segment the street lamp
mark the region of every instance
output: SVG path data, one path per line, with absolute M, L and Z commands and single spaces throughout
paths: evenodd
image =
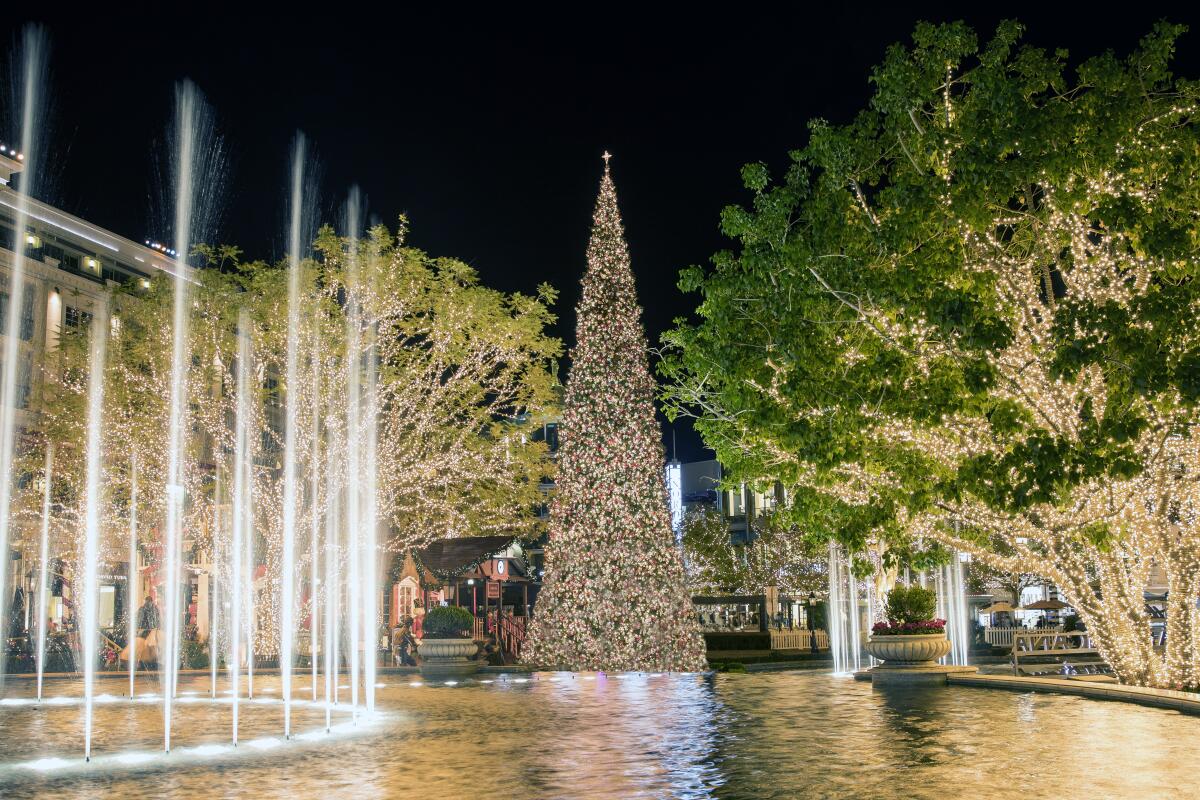
M 811 651 L 814 656 L 818 651 L 815 635 L 814 619 L 816 606 L 818 602 L 815 593 L 810 591 L 808 601 L 807 625 L 809 630 Z

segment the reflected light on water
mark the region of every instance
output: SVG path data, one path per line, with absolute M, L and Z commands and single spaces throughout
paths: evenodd
M 207 798 L 223 791 L 260 800 L 294 797 L 297 776 L 303 776 L 305 796 L 420 797 L 515 796 L 548 797 L 802 798 L 807 797 L 895 798 L 899 779 L 907 796 L 950 798 L 961 796 L 1011 797 L 1019 787 L 1036 786 L 1043 797 L 1182 797 L 1200 765 L 1200 751 L 1193 745 L 1200 721 L 1174 712 L 1067 696 L 1023 694 L 962 687 L 875 689 L 866 683 L 807 672 L 739 675 L 612 674 L 603 677 L 552 673 L 455 681 L 454 692 L 418 679 L 393 682 L 379 691 L 380 714 L 349 720 L 349 704 L 340 705 L 337 724 L 326 734 L 322 703 L 295 705 L 293 740 L 282 738 L 278 696 L 246 713 L 241 747 L 228 745 L 230 704 L 199 702 L 179 706 L 177 742 L 169 756 L 156 752 L 161 741 L 161 710 L 138 703 L 107 702 L 97 706 L 98 730 L 121 732 L 103 738 L 91 765 L 74 756 L 82 724 L 79 707 L 5 703 L 0 710 L 0 797 L 91 796 L 136 797 L 152 794 Z

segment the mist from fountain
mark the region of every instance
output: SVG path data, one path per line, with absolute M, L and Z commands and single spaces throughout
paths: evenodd
M 17 188 L 17 201 L 14 213 L 14 236 L 12 266 L 10 271 L 8 309 L 6 325 L 3 368 L 0 377 L 0 555 L 9 553 L 12 495 L 15 479 L 14 468 L 17 416 L 17 385 L 19 376 L 20 338 L 25 306 L 25 239 L 29 216 L 29 200 L 38 176 L 37 134 L 43 107 L 48 45 L 44 30 L 37 25 L 27 25 L 22 32 L 21 49 L 22 77 L 19 102 L 21 109 L 19 140 L 24 161 Z M 6 626 L 9 591 L 7 584 L 9 569 L 7 563 L 0 570 L 0 604 Z M 0 647 L 0 689 L 5 681 L 7 650 Z

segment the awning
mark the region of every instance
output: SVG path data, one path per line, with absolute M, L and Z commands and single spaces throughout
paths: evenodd
M 422 548 L 412 551 L 414 563 L 424 582 L 443 584 L 451 582 L 458 576 L 477 570 L 481 564 L 506 550 L 517 537 L 510 535 L 463 537 L 438 540 Z M 427 581 L 428 577 L 432 577 L 435 581 Z

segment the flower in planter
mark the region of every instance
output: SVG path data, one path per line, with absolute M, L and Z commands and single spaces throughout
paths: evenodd
M 945 633 L 946 620 L 938 619 L 897 623 L 891 622 L 877 622 L 872 629 L 872 635 L 910 635 L 941 634 Z
M 945 620 L 932 618 L 936 605 L 936 594 L 931 590 L 917 585 L 905 586 L 900 585 L 893 588 L 887 595 L 885 606 L 887 621 L 876 623 L 872 629 L 873 635 L 921 635 L 945 633 Z

